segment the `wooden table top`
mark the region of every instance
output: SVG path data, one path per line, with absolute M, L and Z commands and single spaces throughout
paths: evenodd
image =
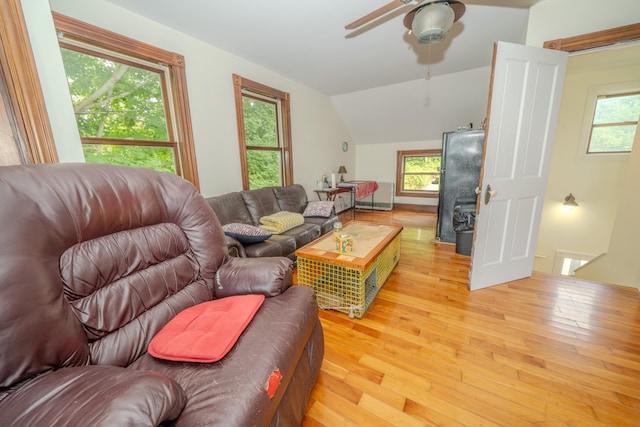
M 376 224 L 358 221 L 351 221 L 342 230 L 342 234 L 349 234 L 354 237 L 353 252 L 341 254 L 336 249 L 332 232 L 327 234 L 295 251 L 296 256 L 356 269 L 366 269 L 388 245 L 402 230 L 402 226 Z

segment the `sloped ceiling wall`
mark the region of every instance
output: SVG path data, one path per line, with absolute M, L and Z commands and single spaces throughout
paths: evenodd
M 372 144 L 441 139 L 443 132 L 454 130 L 472 123 L 476 129 L 485 118 L 488 98 L 490 78 L 490 67 L 484 67 L 463 72 L 422 79 L 355 92 L 333 96 L 332 99 L 336 109 L 343 120 L 355 144 Z

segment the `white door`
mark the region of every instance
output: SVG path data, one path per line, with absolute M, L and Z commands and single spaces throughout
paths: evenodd
M 543 202 L 546 189 L 549 162 L 555 135 L 557 119 L 568 53 L 502 42 L 498 42 L 494 47 L 493 69 L 490 89 L 483 163 L 481 172 L 473 250 L 469 280 L 470 291 L 530 276 L 533 264 Z

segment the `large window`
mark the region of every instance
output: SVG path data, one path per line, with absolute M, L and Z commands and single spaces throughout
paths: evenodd
M 86 162 L 117 164 L 142 167 L 178 174 L 198 185 L 194 151 L 190 125 L 184 73 L 184 59 L 179 55 L 137 42 L 66 17 L 54 14 L 61 51 Z
M 441 150 L 410 150 L 410 151 L 397 151 L 396 186 L 396 196 L 422 197 L 438 197 L 440 185 Z
M 256 189 L 271 186 L 289 185 L 293 183 L 291 155 L 291 140 L 289 102 L 289 94 L 233 74 L 239 141 L 239 148 L 241 161 L 243 185 L 243 189 Z

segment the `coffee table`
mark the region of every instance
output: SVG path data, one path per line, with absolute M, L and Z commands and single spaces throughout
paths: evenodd
M 353 236 L 353 251 L 349 253 L 339 253 L 335 246 L 333 233 L 327 234 L 295 251 L 297 258 L 298 284 L 312 287 L 316 293 L 319 308 L 332 309 L 346 313 L 351 317 L 362 318 L 373 300 L 400 258 L 400 240 L 401 226 L 381 225 L 357 221 L 352 221 L 343 228 L 342 233 Z

